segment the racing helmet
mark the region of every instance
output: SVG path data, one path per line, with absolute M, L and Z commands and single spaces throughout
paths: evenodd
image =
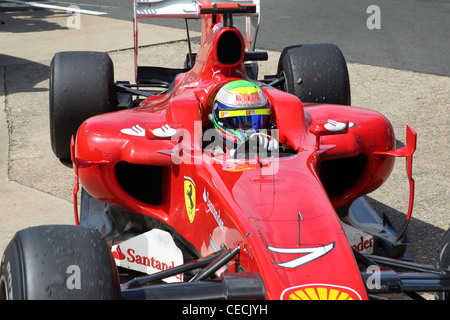
M 225 140 L 236 144 L 247 140 L 250 134 L 257 132 L 266 133 L 269 127 L 269 121 L 271 113 L 269 104 L 262 90 L 256 85 L 248 81 L 242 80 L 235 80 L 226 84 L 219 90 L 213 103 L 212 118 L 214 126 L 219 133 Z

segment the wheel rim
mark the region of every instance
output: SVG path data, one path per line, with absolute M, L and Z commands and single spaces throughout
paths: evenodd
M 281 71 L 280 74 L 280 78 L 283 77 L 284 79 L 284 81 L 280 83 L 280 90 L 285 91 L 283 92 L 288 92 L 288 88 L 287 79 L 286 75 L 284 71 Z

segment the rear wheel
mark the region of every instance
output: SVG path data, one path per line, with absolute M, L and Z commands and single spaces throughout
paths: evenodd
M 83 121 L 92 116 L 101 114 L 116 110 L 116 102 L 113 67 L 112 61 L 107 53 L 99 52 L 60 52 L 55 54 L 50 67 L 49 107 L 51 144 L 54 153 L 60 160 L 70 160 L 70 142 L 72 135 L 75 136 L 79 127 Z
M 34 227 L 20 231 L 16 234 L 7 247 L 2 258 L 0 273 L 0 299 L 24 300 L 95 299 L 116 299 L 120 298 L 119 280 L 115 263 L 110 251 L 109 247 L 96 230 L 78 226 L 69 226 L 56 225 Z
M 350 105 L 351 103 L 350 85 L 348 72 L 346 62 L 342 53 L 336 45 L 330 44 L 310 44 L 287 47 L 283 50 L 280 57 L 278 67 L 278 76 L 286 78 L 281 89 L 298 97 L 302 102 L 325 103 L 331 104 Z

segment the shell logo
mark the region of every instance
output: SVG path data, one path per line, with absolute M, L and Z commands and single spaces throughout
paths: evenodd
M 356 291 L 352 289 L 347 287 L 331 285 L 327 284 L 306 284 L 308 285 L 303 285 L 289 288 L 283 291 L 281 298 L 283 300 L 362 300 L 360 295 Z

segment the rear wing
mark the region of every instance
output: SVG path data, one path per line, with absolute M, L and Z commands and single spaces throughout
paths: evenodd
M 197 1 L 187 0 L 134 0 L 135 17 L 139 19 L 146 18 L 179 18 L 196 19 L 200 18 L 198 11 L 198 5 Z
M 224 4 L 241 5 L 254 5 L 256 8 L 255 12 L 247 13 L 235 13 L 234 16 L 245 16 L 245 45 L 247 51 L 254 51 L 258 31 L 260 22 L 260 0 L 217 0 L 215 1 L 203 0 L 134 0 L 134 17 L 133 21 L 134 33 L 134 43 L 136 82 L 139 83 L 138 78 L 138 22 L 140 19 L 159 18 L 172 19 L 170 18 L 189 19 L 201 19 L 200 6 L 212 6 Z M 187 36 L 188 43 L 190 49 L 189 29 L 188 31 L 186 22 Z

